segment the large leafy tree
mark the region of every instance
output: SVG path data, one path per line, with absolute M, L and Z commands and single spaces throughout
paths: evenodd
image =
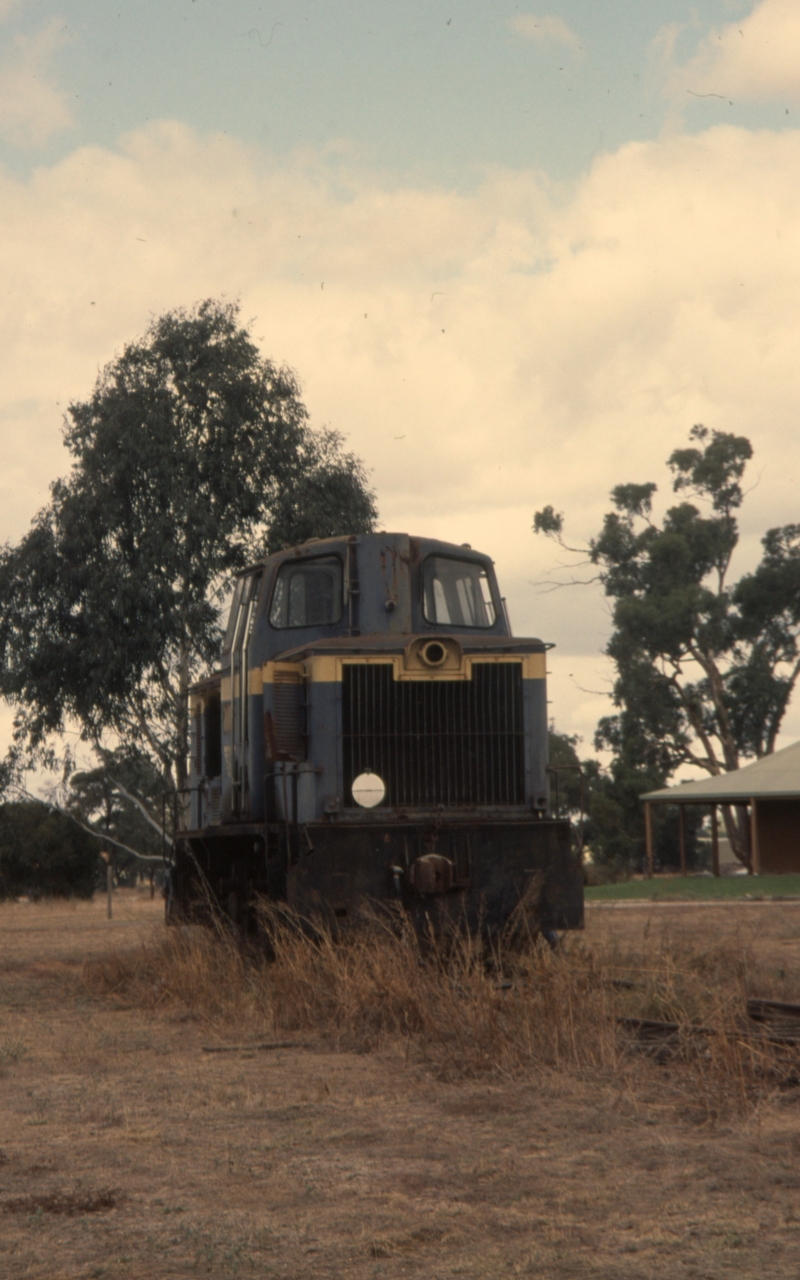
M 370 530 L 377 512 L 361 461 L 344 450 L 335 432 L 311 430 L 295 376 L 262 356 L 239 319 L 237 305 L 207 299 L 192 311 L 174 310 L 154 320 L 140 340 L 130 343 L 102 372 L 89 399 L 69 405 L 63 436 L 74 461 L 70 475 L 52 485 L 51 499 L 20 543 L 0 551 L 0 692 L 16 705 L 16 755 L 42 753 L 71 722 L 92 746 L 120 741 L 151 756 L 167 786 L 185 786 L 188 729 L 187 690 L 192 678 L 215 661 L 220 641 L 220 609 L 233 573 L 268 550 L 298 538 Z
M 753 449 L 745 437 L 693 426 L 688 447 L 675 449 L 668 459 L 673 491 L 684 499 L 667 509 L 660 523 L 652 515 L 656 483 L 620 484 L 611 493 L 614 509 L 605 516 L 602 529 L 584 551 L 613 606 L 613 631 L 606 650 L 617 670 L 613 691 L 616 713 L 600 721 L 595 746 L 613 751 L 611 774 L 631 813 L 630 795 L 664 783 L 680 764 L 692 764 L 713 775 L 738 768 L 746 759 L 771 753 L 800 670 L 800 524 L 770 529 L 762 539 L 763 555 L 757 567 L 732 584 L 728 576 L 738 540 L 737 512 L 743 500 L 742 479 Z M 565 545 L 562 515 L 547 507 L 535 514 L 534 528 Z M 746 842 L 731 813 L 725 817 L 734 850 L 746 860 Z

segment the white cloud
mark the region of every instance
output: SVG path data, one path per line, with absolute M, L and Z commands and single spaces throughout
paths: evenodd
M 50 62 L 55 51 L 64 41 L 60 20 L 54 19 L 33 34 L 20 34 L 15 37 L 11 51 L 7 53 L 0 66 L 0 134 L 17 147 L 41 147 L 55 133 L 72 124 L 72 115 L 66 95 L 52 83 Z M 0 1 L 0 21 L 12 7 Z
M 779 101 L 785 103 L 797 103 L 800 99 L 800 5 L 797 0 L 761 0 L 746 18 L 712 30 L 702 42 L 692 59 L 683 67 L 672 66 L 668 78 L 668 92 L 681 105 L 692 94 L 743 102 Z
M 61 412 L 69 399 L 89 395 L 98 367 L 144 328 L 151 314 L 210 295 L 238 296 L 265 353 L 298 369 L 313 421 L 337 427 L 372 468 L 385 525 L 472 543 L 495 555 L 517 633 L 534 633 L 559 643 L 556 719 L 589 741 L 597 711 L 595 658 L 609 621 L 596 589 L 540 595 L 532 584 L 554 566 L 553 547 L 530 533 L 532 511 L 548 502 L 566 511 L 571 537 L 585 539 L 598 529 L 615 482 L 654 479 L 669 498 L 664 460 L 695 422 L 750 435 L 757 451 L 752 476 L 760 480 L 741 513 L 745 537 L 739 566 L 753 561 L 764 528 L 796 519 L 800 404 L 796 354 L 800 343 L 800 131 L 752 134 L 732 127 L 625 147 L 600 159 L 573 192 L 553 188 L 538 174 L 496 171 L 475 194 L 383 185 L 370 173 L 310 154 L 279 165 L 226 137 L 203 137 L 177 124 L 159 124 L 129 135 L 116 151 L 86 147 L 22 180 L 0 172 L 0 273 L 6 290 L 0 321 L 0 540 L 18 538 L 67 462 L 60 443 Z
M 526 13 L 516 15 L 510 19 L 510 26 L 521 37 L 540 43 L 557 43 L 579 48 L 579 42 L 577 36 L 563 19 L 556 15 L 537 15 Z

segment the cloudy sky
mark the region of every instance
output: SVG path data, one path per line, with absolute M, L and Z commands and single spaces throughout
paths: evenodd
M 20 538 L 68 461 L 61 445 L 62 409 L 90 392 L 99 368 L 161 311 L 211 296 L 237 297 L 265 354 L 296 369 L 313 422 L 337 428 L 371 468 L 384 526 L 470 543 L 494 554 L 516 631 L 555 641 L 550 697 L 557 726 L 590 740 L 597 717 L 607 711 L 606 606 L 593 588 L 542 591 L 557 565 L 554 547 L 531 534 L 532 511 L 548 502 L 565 511 L 574 541 L 596 532 L 616 482 L 654 480 L 669 499 L 665 458 L 696 422 L 749 435 L 756 450 L 737 569 L 753 565 L 765 527 L 797 519 L 800 321 L 800 9 L 799 0 L 556 0 L 534 9 L 501 0 L 136 0 L 0 0 L 0 433 L 0 540 Z M 783 742 L 800 737 L 800 709 L 791 710 Z

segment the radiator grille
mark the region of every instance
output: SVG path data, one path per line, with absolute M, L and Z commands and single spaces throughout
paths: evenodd
M 430 680 L 394 681 L 391 664 L 345 664 L 343 671 L 343 751 L 345 804 L 353 808 L 351 789 L 353 779 L 366 769 L 378 773 L 387 785 L 386 804 L 410 806 L 523 805 L 525 800 L 522 671 L 519 663 L 475 664 L 471 681 Z

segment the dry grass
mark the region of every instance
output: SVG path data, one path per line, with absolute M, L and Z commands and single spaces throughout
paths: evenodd
M 476 940 L 457 935 L 443 942 L 420 942 L 400 918 L 386 920 L 366 911 L 360 931 L 337 939 L 322 925 L 310 932 L 288 913 L 264 910 L 263 922 L 273 956 L 242 948 L 222 924 L 215 930 L 187 927 L 161 932 L 133 952 L 88 961 L 83 970 L 86 987 L 95 996 L 143 1008 L 176 1007 L 212 1026 L 223 1026 L 254 1037 L 280 1033 L 310 1033 L 338 1050 L 368 1052 L 399 1045 L 440 1079 L 518 1078 L 548 1071 L 569 1072 L 582 1079 L 622 1072 L 630 1080 L 632 1064 L 647 1056 L 671 1067 L 674 1083 L 685 1090 L 686 1104 L 705 1119 L 747 1113 L 773 1093 L 798 1082 L 800 1046 L 773 1043 L 766 1029 L 746 1021 L 747 996 L 772 994 L 749 948 L 728 938 L 709 943 L 645 934 L 635 946 L 577 935 L 566 936 L 555 953 L 540 939 L 485 949 Z M 636 1026 L 640 1021 L 668 1023 L 671 1027 Z
M 289 928 L 271 967 L 244 956 L 224 938 L 157 925 L 161 905 L 119 895 L 119 918 L 107 923 L 102 901 L 59 913 L 39 903 L 0 907 L 0 1089 L 0 1275 L 11 1280 L 163 1280 L 167 1277 L 308 1277 L 312 1280 L 535 1276 L 543 1280 L 671 1280 L 676 1276 L 776 1280 L 800 1274 L 800 1088 L 780 1082 L 781 1061 L 735 1063 L 728 1045 L 720 1062 L 710 1036 L 690 1030 L 715 1019 L 736 1036 L 743 994 L 800 998 L 800 904 L 725 908 L 590 910 L 585 935 L 568 938 L 561 955 L 536 948 L 510 953 L 488 971 L 469 950 L 424 958 L 409 940 L 375 933 L 334 947 L 324 937 L 312 948 Z M 649 1046 L 617 1029 L 617 1016 L 670 1016 L 682 1028 L 673 1041 Z

